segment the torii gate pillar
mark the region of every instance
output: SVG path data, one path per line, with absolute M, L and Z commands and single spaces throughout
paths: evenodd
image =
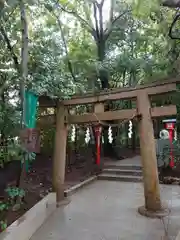
M 66 154 L 67 134 L 67 125 L 65 121 L 66 114 L 66 110 L 64 106 L 60 104 L 59 103 L 57 107 L 56 120 L 56 126 L 55 145 L 54 149 L 53 166 L 53 190 L 56 194 L 56 201 L 57 207 L 69 203 L 69 200 L 64 198 L 64 184 L 65 174 L 66 158 Z
M 141 114 L 141 118 L 139 122 L 140 149 L 141 153 L 141 157 L 143 173 L 144 190 L 145 202 L 145 206 L 139 208 L 138 210 L 140 214 L 150 217 L 157 217 L 164 216 L 165 212 L 162 207 L 160 195 L 160 189 L 158 175 L 157 161 L 153 127 L 150 110 L 151 106 L 150 105 L 150 101 L 147 92 L 143 90 L 138 90 L 137 101 L 138 114 Z

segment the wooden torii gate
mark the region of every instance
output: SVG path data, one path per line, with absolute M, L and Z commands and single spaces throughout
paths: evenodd
M 147 216 L 164 213 L 161 201 L 158 174 L 154 134 L 152 118 L 166 116 L 176 115 L 176 105 L 171 105 L 151 108 L 150 96 L 165 94 L 176 91 L 176 84 L 180 81 L 177 79 L 170 79 L 172 80 L 161 81 L 146 85 L 139 86 L 135 88 L 127 88 L 105 91 L 101 92 L 97 95 L 93 95 L 91 94 L 83 96 L 75 96 L 69 100 L 60 101 L 54 101 L 44 97 L 40 98 L 40 107 L 57 107 L 56 118 L 56 131 L 54 152 L 53 175 L 53 186 L 56 193 L 58 204 L 64 197 L 64 184 L 65 172 L 66 154 L 67 132 L 67 125 L 69 124 L 88 123 L 97 122 L 97 118 L 101 121 L 130 119 L 135 114 L 139 117 L 138 119 L 140 142 L 140 148 L 142 164 L 145 202 L 145 206 L 139 208 L 139 212 Z M 112 111 L 104 111 L 104 102 L 108 100 L 119 100 L 122 99 L 136 99 L 136 109 L 132 109 Z M 94 113 L 88 113 L 81 115 L 70 115 L 67 110 L 67 106 L 82 105 L 85 104 L 94 104 Z M 52 118 L 52 123 L 54 123 L 54 119 Z M 42 124 L 43 119 L 41 119 Z

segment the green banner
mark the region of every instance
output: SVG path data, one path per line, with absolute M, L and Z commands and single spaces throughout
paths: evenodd
M 36 120 L 37 108 L 38 97 L 34 94 L 32 92 L 26 91 L 25 94 L 25 124 L 27 128 L 35 128 L 36 124 Z
M 36 118 L 37 110 L 38 96 L 33 93 L 29 91 L 25 91 L 25 104 L 24 108 L 25 116 L 25 124 L 26 128 L 35 128 L 36 126 Z M 35 159 L 36 154 L 34 153 L 27 153 L 25 157 L 26 171 L 28 171 L 29 167 L 29 161 Z

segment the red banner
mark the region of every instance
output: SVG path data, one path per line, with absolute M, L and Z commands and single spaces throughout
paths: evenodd
M 169 133 L 170 147 L 170 167 L 173 168 L 174 166 L 174 161 L 173 150 L 173 146 L 172 142 L 173 142 L 174 135 L 173 132 L 174 134 L 175 123 L 173 122 L 169 122 L 165 124 L 165 128 L 167 129 Z
M 166 123 L 165 126 L 167 130 L 174 130 L 175 124 L 176 123 Z
M 97 147 L 96 145 L 97 151 L 96 164 L 99 165 L 100 165 L 100 161 L 101 157 L 100 154 L 101 156 L 101 135 L 102 127 L 98 126 L 95 128 L 95 130 L 97 143 Z

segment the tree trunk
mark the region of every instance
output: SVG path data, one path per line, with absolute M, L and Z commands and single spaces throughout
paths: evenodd
M 1 140 L 0 138 L 1 142 L 1 146 L 4 146 L 5 142 L 5 137 L 4 130 L 2 127 L 1 132 Z M 4 107 L 5 103 L 5 98 L 4 91 L 2 91 L 1 95 L 1 99 L 3 107 Z M 4 120 L 3 121 L 4 123 Z
M 6 136 L 4 132 L 4 127 L 3 127 L 0 132 L 1 133 L 0 140 L 0 146 L 4 147 L 2 148 L 3 152 L 3 156 L 2 161 L 3 167 L 5 163 L 5 162 L 7 159 L 7 150 L 8 152 L 7 145 L 7 140 Z M 6 102 L 5 101 L 5 93 L 3 90 L 1 94 L 1 100 L 4 108 Z M 5 120 L 3 120 L 3 121 L 5 125 Z
M 102 67 L 99 71 L 99 76 L 101 83 L 101 89 L 104 90 L 109 88 L 109 74 L 107 70 L 103 66 L 103 62 L 105 58 L 106 41 L 102 38 L 100 38 L 100 39 L 97 43 L 96 41 L 98 53 L 98 60 L 102 63 Z M 115 151 L 113 146 L 114 146 L 115 141 L 111 144 L 108 139 L 108 126 L 104 126 L 103 129 L 102 133 L 104 137 L 104 143 L 103 152 L 105 157 L 108 157 L 117 158 L 117 155 Z M 111 102 L 106 105 L 105 111 L 107 111 L 111 110 Z M 111 121 L 107 123 L 109 124 L 109 125 L 114 123 L 114 121 Z M 113 139 L 115 136 L 115 132 L 117 129 L 114 132 L 112 128 L 113 135 Z
M 22 37 L 21 56 L 21 78 L 20 87 L 21 105 L 21 127 L 22 129 L 27 126 L 25 126 L 25 100 L 24 96 L 25 90 L 25 85 L 28 73 L 28 25 L 25 7 L 23 0 L 21 0 L 20 3 L 21 20 L 22 30 Z M 19 188 L 23 188 L 23 184 L 26 173 L 26 166 L 25 168 L 26 162 L 25 164 L 26 159 L 24 155 L 23 160 L 22 166 L 21 168 L 21 172 L 19 178 Z M 18 208 L 19 208 L 20 198 L 18 198 L 16 203 L 17 207 Z
M 101 61 L 102 66 L 100 70 L 99 71 L 99 76 L 101 83 L 101 89 L 103 90 L 109 88 L 109 86 L 108 72 L 103 66 L 103 62 L 105 58 L 105 52 L 106 44 L 105 40 L 104 40 L 100 38 L 96 43 L 97 47 L 98 59 L 100 63 Z

